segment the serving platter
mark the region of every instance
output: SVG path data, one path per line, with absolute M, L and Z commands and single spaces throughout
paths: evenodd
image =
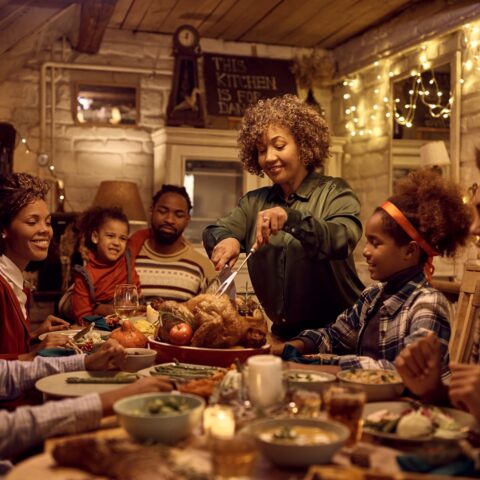
M 190 380 L 208 378 L 217 373 L 224 372 L 226 369 L 219 367 L 214 367 L 205 365 L 171 362 L 159 364 L 137 371 L 137 375 L 144 376 L 166 375 L 175 380 Z M 188 371 L 192 370 L 199 375 L 188 376 L 188 372 Z M 181 370 L 183 369 L 187 370 L 185 372 Z
M 44 394 L 48 396 L 61 398 L 64 397 L 75 397 L 93 393 L 101 393 L 124 387 L 126 383 L 67 383 L 68 377 L 74 377 L 82 379 L 102 379 L 107 378 L 110 380 L 127 375 L 131 376 L 133 373 L 113 371 L 100 371 L 96 372 L 84 371 L 75 371 L 73 372 L 65 372 L 48 376 L 41 379 L 36 382 L 35 387 Z
M 228 367 L 237 361 L 244 363 L 250 356 L 256 355 L 267 354 L 270 352 L 270 345 L 266 344 L 260 348 L 251 348 L 235 347 L 228 349 L 181 346 L 174 345 L 155 340 L 151 335 L 148 339 L 150 347 L 158 352 L 156 359 L 158 363 L 167 363 L 176 360 L 182 363 L 188 363 L 198 365 Z
M 440 410 L 449 416 L 459 425 L 458 434 L 453 437 L 447 438 L 443 436 L 436 435 L 435 432 L 421 437 L 412 437 L 412 438 L 401 436 L 395 433 L 389 433 L 376 430 L 365 426 L 364 431 L 369 434 L 380 439 L 404 443 L 423 443 L 433 441 L 450 441 L 454 439 L 462 438 L 466 436 L 464 432 L 466 429 L 474 427 L 476 424 L 474 417 L 469 413 L 459 410 L 441 407 Z M 388 412 L 399 415 L 406 410 L 412 409 L 412 405 L 407 402 L 379 402 L 367 403 L 364 408 L 363 417 L 364 423 L 371 414 L 384 410 L 388 410 Z

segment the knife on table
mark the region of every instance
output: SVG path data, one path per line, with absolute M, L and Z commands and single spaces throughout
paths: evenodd
M 78 341 L 81 339 L 94 328 L 95 324 L 95 322 L 92 322 L 86 327 L 75 334 L 72 338 L 73 341 Z

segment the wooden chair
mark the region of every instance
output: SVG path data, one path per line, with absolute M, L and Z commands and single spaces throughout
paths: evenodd
M 473 263 L 466 263 L 465 270 L 460 287 L 460 291 L 452 328 L 452 333 L 449 347 L 451 360 L 462 362 L 478 362 L 479 351 L 480 323 L 478 318 L 480 314 L 480 265 Z

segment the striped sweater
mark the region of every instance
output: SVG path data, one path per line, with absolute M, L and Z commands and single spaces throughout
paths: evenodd
M 216 275 L 213 265 L 207 257 L 196 251 L 189 242 L 183 239 L 183 248 L 173 254 L 159 254 L 152 249 L 148 237 L 136 257 L 135 268 L 139 276 L 142 293 L 146 301 L 159 297 L 168 300 L 185 301 L 200 293 L 203 289 Z M 145 235 L 145 232 L 137 232 L 133 235 Z

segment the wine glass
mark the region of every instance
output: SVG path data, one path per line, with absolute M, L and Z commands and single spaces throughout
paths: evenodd
M 115 312 L 122 320 L 131 317 L 139 307 L 139 300 L 137 288 L 134 284 L 120 284 L 115 287 L 114 297 L 113 304 Z

